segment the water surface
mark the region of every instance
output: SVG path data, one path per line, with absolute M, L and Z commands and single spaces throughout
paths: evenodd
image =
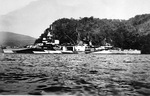
M 63 95 L 86 96 L 141 96 L 150 95 L 150 55 L 111 55 L 89 54 L 33 54 L 0 54 L 0 94 L 3 95 Z

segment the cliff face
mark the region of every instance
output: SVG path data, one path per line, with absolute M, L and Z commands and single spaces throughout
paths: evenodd
M 0 32 L 0 44 L 1 46 L 5 46 L 16 47 L 14 46 L 19 47 L 20 47 L 32 44 L 34 44 L 35 38 L 25 35 L 18 34 L 10 32 Z

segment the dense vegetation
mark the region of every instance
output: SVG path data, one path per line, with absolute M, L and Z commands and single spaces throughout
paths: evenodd
M 78 19 L 76 19 L 70 18 L 72 19 L 65 18 L 59 19 L 55 21 L 51 24 L 49 28 L 48 27 L 42 35 L 35 41 L 35 43 L 42 42 L 42 38 L 46 36 L 49 31 L 53 32 L 54 38 L 60 40 L 60 44 L 67 44 L 65 43 L 74 44 L 78 44 L 79 42 L 80 41 L 87 42 L 91 41 L 93 46 L 99 46 L 103 45 L 103 41 L 105 40 L 109 43 L 115 47 L 118 47 L 124 49 L 137 49 L 142 50 L 142 53 L 150 53 L 150 14 L 144 14 L 142 15 L 138 15 L 133 18 L 128 19 L 130 20 L 126 20 L 106 19 L 102 19 L 91 17 L 86 17 Z

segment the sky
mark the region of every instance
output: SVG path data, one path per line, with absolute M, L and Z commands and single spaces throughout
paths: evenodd
M 30 3 L 30 2 L 35 1 L 37 0 L 0 0 L 0 15 L 4 15 L 12 11 L 22 8 Z
M 126 20 L 135 16 L 136 15 L 146 14 L 150 14 L 150 0 L 0 0 L 0 31 L 7 31 L 22 34 L 28 35 L 37 38 L 43 33 L 46 28 L 48 28 L 51 23 L 58 19 L 63 18 L 73 18 L 77 19 L 81 17 L 87 17 L 94 16 L 92 17 L 103 19 L 103 18 L 112 19 L 126 19 Z

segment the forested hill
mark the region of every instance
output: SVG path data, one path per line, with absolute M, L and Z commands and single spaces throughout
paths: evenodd
M 50 31 L 52 31 L 54 36 L 54 39 L 59 39 L 61 44 L 67 43 L 76 44 L 77 44 L 79 39 L 82 41 L 87 42 L 91 41 L 93 45 L 98 46 L 99 46 L 103 45 L 103 41 L 105 40 L 109 43 L 115 47 L 118 47 L 124 49 L 137 49 L 142 50 L 142 53 L 150 53 L 150 14 L 145 14 L 141 15 L 138 15 L 128 20 L 110 19 L 102 19 L 91 17 L 86 17 L 78 19 L 76 19 L 70 18 L 72 19 L 65 18 L 59 19 L 55 21 L 50 25 L 52 27 L 47 28 L 41 36 L 37 39 L 35 43 L 41 42 L 42 38 L 46 36 L 46 34 Z
M 128 22 L 132 24 L 138 31 L 136 31 L 140 33 L 139 34 L 143 35 L 141 34 L 146 35 L 149 33 L 150 33 L 150 14 L 145 14 L 143 15 L 138 15 L 133 18 L 129 19 Z

